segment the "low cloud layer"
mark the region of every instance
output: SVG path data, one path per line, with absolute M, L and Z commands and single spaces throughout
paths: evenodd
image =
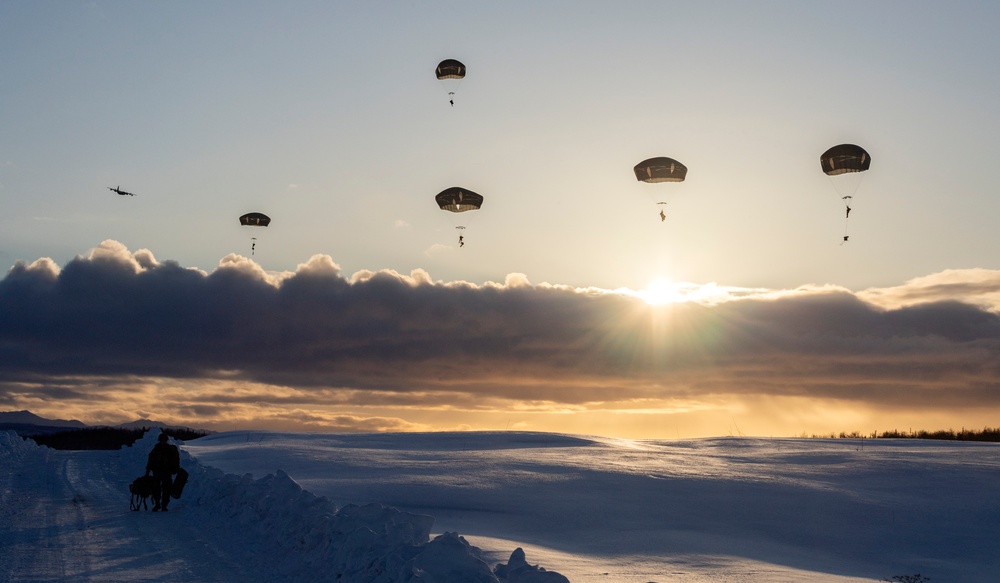
M 784 290 L 751 290 L 689 285 L 676 287 L 677 302 L 652 306 L 635 293 L 530 283 L 524 275 L 512 274 L 502 283 L 481 285 L 434 281 L 428 273 L 365 272 L 345 276 L 331 258 L 317 255 L 291 273 L 266 273 L 250 259 L 230 254 L 210 274 L 157 260 L 146 250 L 131 252 L 115 241 L 110 241 L 61 268 L 48 259 L 16 264 L 0 283 L 0 408 L 44 410 L 71 403 L 120 414 L 161 406 L 193 424 L 224 420 L 235 412 L 273 420 L 273 425 L 373 430 L 432 429 L 434 423 L 409 419 L 405 411 L 585 411 L 696 410 L 734 399 L 815 398 L 862 408 L 901 407 L 914 410 L 1000 408 L 1000 272 L 987 270 L 949 271 L 916 279 L 894 288 L 855 292 L 827 286 Z

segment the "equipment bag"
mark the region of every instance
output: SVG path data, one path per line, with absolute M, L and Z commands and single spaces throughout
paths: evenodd
M 182 468 L 178 468 L 178 470 L 172 486 L 171 497 L 175 499 L 179 499 L 187 482 L 189 475 L 187 471 Z

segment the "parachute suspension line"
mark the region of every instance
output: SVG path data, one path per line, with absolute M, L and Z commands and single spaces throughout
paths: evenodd
M 846 195 L 841 198 L 844 202 L 845 212 L 845 223 L 843 239 L 841 245 L 849 241 L 849 237 L 848 230 L 849 220 L 849 216 L 852 209 L 851 203 L 853 196 L 851 195 Z
M 452 84 L 448 90 L 448 97 L 450 106 L 454 108 L 455 102 L 455 96 L 458 89 L 463 79 L 459 79 L 453 80 L 446 81 Z
M 455 99 L 456 93 L 463 79 L 452 79 L 444 82 L 450 84 L 450 86 L 447 90 L 448 94 L 449 103 L 452 108 L 455 104 Z

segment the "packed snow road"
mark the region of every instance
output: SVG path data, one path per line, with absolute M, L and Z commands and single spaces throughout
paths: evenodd
M 2 491 L 0 499 L 0 580 L 24 582 L 62 581 L 99 582 L 225 582 L 256 581 L 255 574 L 229 559 L 223 549 L 216 549 L 200 528 L 186 519 L 183 500 L 175 502 L 176 509 L 172 513 L 130 512 L 127 484 L 143 470 L 142 465 L 124 464 L 119 452 L 85 451 L 66 452 L 37 447 L 3 459 Z

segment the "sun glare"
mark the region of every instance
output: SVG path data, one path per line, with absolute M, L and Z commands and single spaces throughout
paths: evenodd
M 704 305 L 713 305 L 745 297 L 758 296 L 768 291 L 763 289 L 735 288 L 720 286 L 714 282 L 703 284 L 696 284 L 685 282 L 675 282 L 663 277 L 657 277 L 645 289 L 623 291 L 629 295 L 636 297 L 653 306 L 682 303 L 696 303 Z
M 654 305 L 659 305 L 678 302 L 685 301 L 685 296 L 679 290 L 677 284 L 668 279 L 660 277 L 654 280 L 649 284 L 645 290 L 641 290 L 637 292 L 637 296 L 644 300 L 647 304 Z

